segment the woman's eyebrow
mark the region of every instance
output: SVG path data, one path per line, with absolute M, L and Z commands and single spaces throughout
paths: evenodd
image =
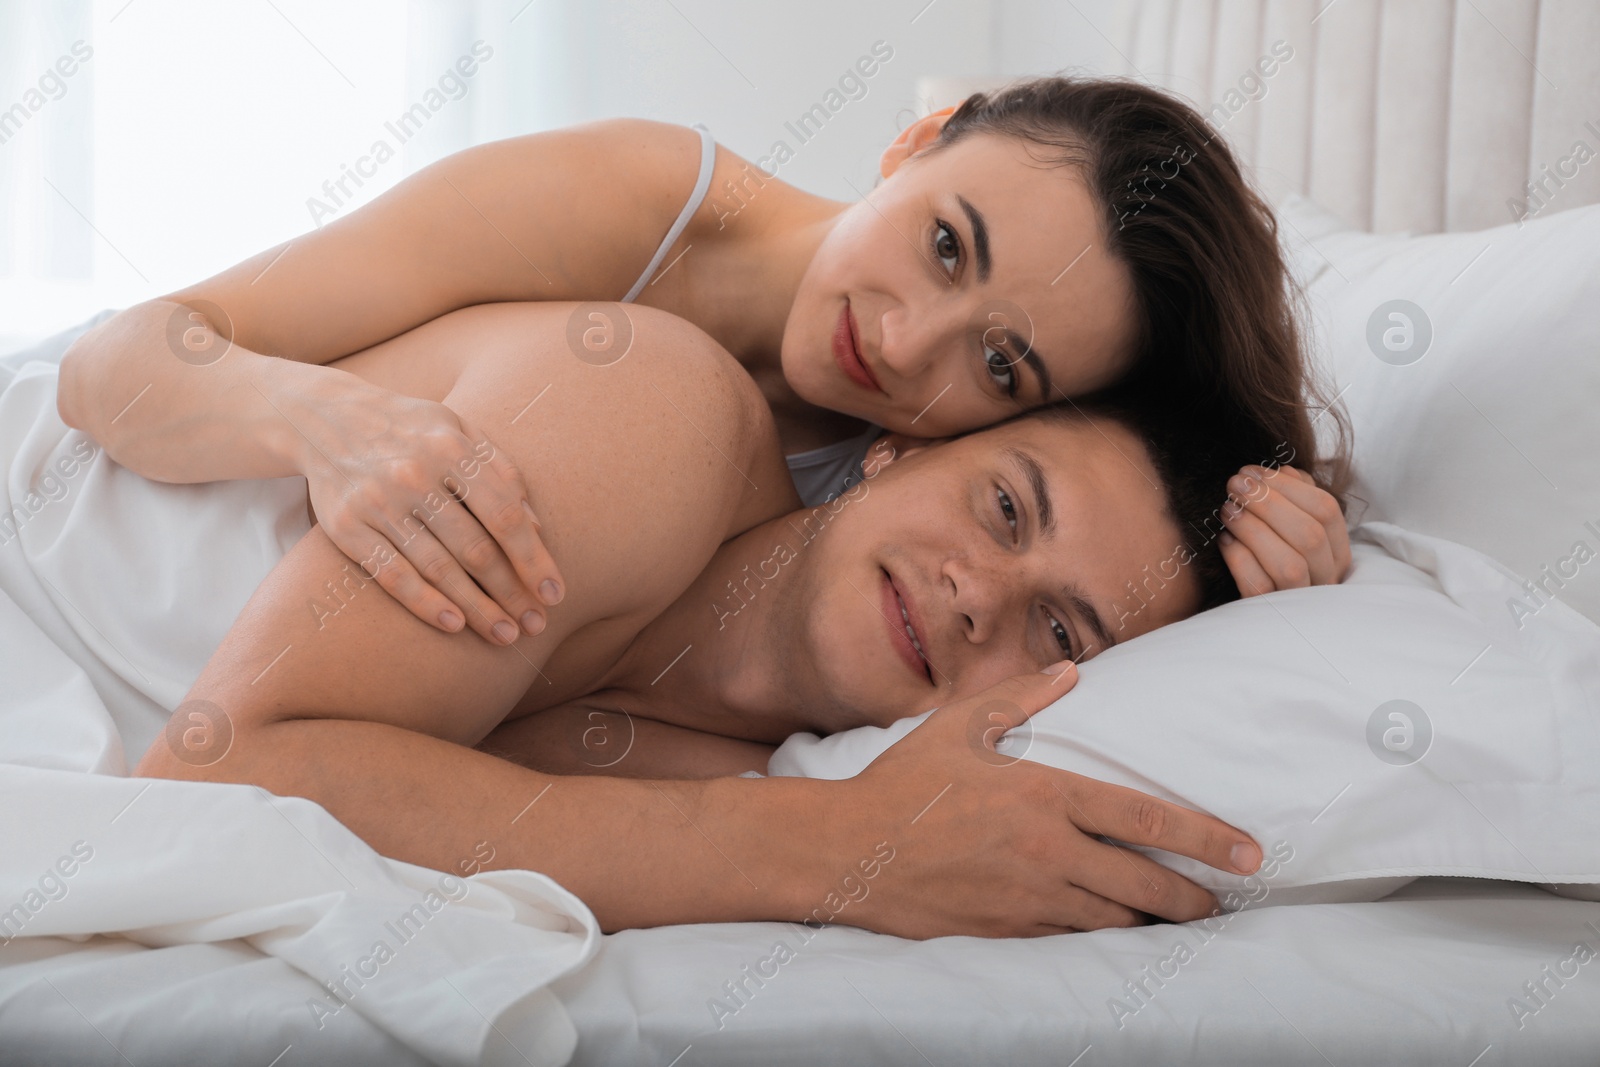
M 987 225 L 982 213 L 961 195 L 957 194 L 956 198 L 967 217 L 973 233 L 973 248 L 979 283 L 986 282 L 992 270 L 992 262 Z M 1007 329 L 1003 331 L 1007 344 L 1015 351 L 1021 353 L 1018 360 L 1027 364 L 1036 376 L 1044 403 L 1052 399 L 1053 383 L 1046 364 L 1034 349 L 1030 340 L 1025 340 L 1013 330 Z
M 973 232 L 974 255 L 980 282 L 986 282 L 991 272 L 992 264 L 990 253 L 987 226 L 983 215 L 963 197 L 958 194 L 956 198 L 966 215 Z

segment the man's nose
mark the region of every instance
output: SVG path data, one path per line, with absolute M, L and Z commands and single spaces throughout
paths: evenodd
M 952 589 L 952 605 L 966 641 L 980 645 L 992 640 L 1003 628 L 1007 619 L 1015 614 L 1020 617 L 1023 595 L 1024 576 L 1015 559 L 997 551 L 972 553 L 950 559 L 945 566 L 944 575 Z

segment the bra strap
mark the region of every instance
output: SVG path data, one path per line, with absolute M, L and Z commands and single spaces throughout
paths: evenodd
M 711 183 L 715 159 L 715 142 L 706 126 L 698 123 L 691 127 L 699 131 L 702 144 L 701 162 L 696 184 L 691 195 L 648 265 L 622 301 L 632 303 L 647 284 L 704 199 Z

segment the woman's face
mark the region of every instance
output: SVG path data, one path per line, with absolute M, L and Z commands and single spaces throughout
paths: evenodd
M 1134 334 L 1133 286 L 1125 266 L 1107 253 L 1099 209 L 1073 166 L 1045 166 L 1015 137 L 976 133 L 934 153 L 917 151 L 943 123 L 938 113 L 908 128 L 884 155 L 884 180 L 865 200 L 846 209 L 820 246 L 801 283 L 786 325 L 782 348 L 783 372 L 802 399 L 907 434 L 936 438 L 990 425 L 1020 410 L 1110 385 L 1129 368 Z

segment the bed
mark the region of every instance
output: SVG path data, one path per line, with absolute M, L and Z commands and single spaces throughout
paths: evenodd
M 1560 671 L 1545 644 L 1514 659 L 1495 653 L 1439 677 L 1436 692 L 1455 694 L 1499 677 L 1517 702 L 1560 710 L 1566 730 L 1528 748 L 1529 787 L 1566 783 L 1540 822 L 1564 832 L 1546 847 L 1506 825 L 1488 793 L 1466 798 L 1490 813 L 1471 836 L 1501 850 L 1493 864 L 1440 855 L 1413 866 L 1353 859 L 1333 877 L 1268 888 L 1213 927 L 1163 925 L 1023 941 L 950 938 L 915 943 L 850 929 L 770 923 L 668 927 L 601 936 L 583 904 L 533 872 L 477 874 L 468 894 L 432 872 L 379 858 L 314 805 L 242 788 L 131 781 L 125 767 L 152 739 L 271 560 L 305 531 L 288 481 L 233 484 L 203 501 L 191 487 L 137 487 L 111 464 L 58 468 L 86 444 L 49 421 L 44 400 L 69 332 L 0 362 L 0 430 L 14 502 L 53 467 L 62 486 L 29 521 L 30 555 L 0 545 L 0 674 L 9 682 L 0 737 L 0 790 L 10 817 L 0 829 L 0 1063 L 480 1063 L 693 1065 L 750 1063 L 1285 1064 L 1592 1065 L 1600 1061 L 1600 831 L 1600 566 L 1580 565 L 1558 595 L 1525 600 L 1532 631 L 1563 630 Z M 1497 561 L 1507 582 L 1573 558 L 1568 546 L 1600 518 L 1596 438 L 1600 167 L 1582 167 L 1538 198 L 1528 187 L 1593 136 L 1600 15 L 1582 3 L 1218 2 L 1120 3 L 1104 27 L 1111 69 L 1146 77 L 1211 109 L 1278 207 L 1296 272 L 1308 287 L 1320 360 L 1353 412 L 1363 522 L 1466 546 Z M 98 501 L 126 501 L 150 493 L 148 516 L 178 515 L 160 535 L 195 552 L 226 541 L 234 564 L 222 580 L 113 553 L 89 562 L 65 550 Z M 1327 828 L 1350 809 L 1380 820 L 1428 819 L 1438 794 L 1372 794 L 1320 791 L 1284 823 Z M 1385 360 L 1364 336 L 1370 312 L 1393 298 L 1428 307 L 1433 350 Z M 1277 612 L 1352 674 L 1337 635 L 1309 630 L 1310 600 L 1291 596 L 1229 616 Z M 1515 760 L 1488 735 L 1458 750 L 1464 720 L 1441 717 L 1436 758 Z M 1105 775 L 1182 798 L 1180 769 L 1129 771 L 1103 752 Z M 173 650 L 150 639 L 174 610 L 189 613 L 190 647 Z M 798 740 L 785 747 L 795 773 L 838 755 Z M 1482 625 L 1524 632 L 1497 587 Z M 1393 769 L 1370 760 L 1351 776 L 1387 789 Z M 938 105 L 968 85 L 927 80 L 923 96 Z M 1256 64 L 1282 39 L 1294 52 L 1268 75 Z M 405 942 L 392 963 L 370 961 L 375 938 Z M 1509 370 L 1503 352 L 1530 333 L 1539 343 Z M 418 914 L 403 938 L 384 931 L 404 913 Z M 1513 670 L 1549 672 L 1539 692 Z M 1499 496 L 1471 506 L 1486 482 Z

